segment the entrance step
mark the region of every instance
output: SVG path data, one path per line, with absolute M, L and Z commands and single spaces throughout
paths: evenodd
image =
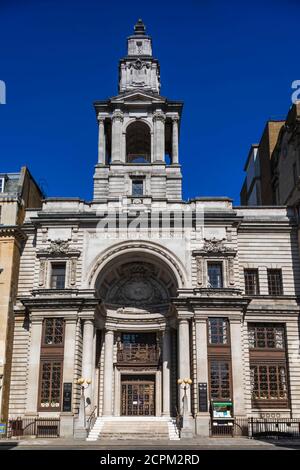
M 87 441 L 95 441 L 99 439 L 104 440 L 135 440 L 139 439 L 146 440 L 179 440 L 179 435 L 175 419 L 166 417 L 161 418 L 157 417 L 98 417 L 94 425 L 87 438 Z

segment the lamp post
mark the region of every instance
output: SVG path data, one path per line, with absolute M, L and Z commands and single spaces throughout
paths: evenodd
M 189 378 L 186 378 L 182 379 L 178 379 L 177 383 L 178 383 L 179 387 L 184 390 L 182 413 L 183 419 L 181 433 L 181 438 L 192 438 L 194 434 L 192 428 L 191 417 L 189 412 L 188 401 L 187 391 L 190 386 L 191 386 L 192 382 L 193 381 Z
M 86 421 L 86 414 L 85 410 L 86 406 L 85 401 L 85 391 L 89 386 L 92 383 L 91 379 L 87 379 L 82 377 L 75 382 L 81 387 L 80 402 L 79 412 L 75 430 L 75 437 L 81 438 L 87 436 Z

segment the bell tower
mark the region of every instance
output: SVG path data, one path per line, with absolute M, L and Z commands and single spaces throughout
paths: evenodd
M 94 201 L 112 201 L 124 196 L 150 201 L 157 200 L 177 201 L 182 199 L 182 179 L 179 161 L 178 145 L 179 141 L 179 127 L 183 105 L 182 101 L 172 101 L 160 95 L 160 68 L 158 60 L 152 56 L 152 38 L 146 34 L 146 29 L 142 20 L 138 20 L 134 28 L 134 32 L 127 40 L 127 55 L 119 61 L 119 95 L 104 101 L 96 101 L 94 105 L 99 127 L 98 156 L 98 162 L 95 168 L 94 181 Z
M 148 91 L 159 94 L 160 88 L 159 64 L 157 59 L 153 58 L 152 53 L 152 39 L 144 33 L 146 29 L 141 19 L 140 18 L 134 28 L 135 33 L 127 38 L 127 56 L 120 60 L 119 69 L 119 93 L 141 88 Z

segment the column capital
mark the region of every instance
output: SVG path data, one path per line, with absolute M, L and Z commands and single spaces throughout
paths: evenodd
M 88 323 L 89 322 L 94 324 L 94 315 L 83 315 L 85 314 L 81 315 L 80 316 L 79 318 L 86 323 Z
M 154 123 L 156 121 L 160 121 L 165 122 L 166 117 L 165 113 L 164 113 L 160 110 L 156 110 L 153 114 L 153 119 Z
M 106 328 L 104 329 L 105 335 L 114 335 L 114 334 L 116 330 L 111 328 Z
M 124 116 L 123 112 L 120 110 L 118 109 L 114 111 L 112 115 L 112 120 L 115 121 L 123 122 Z
M 235 316 L 230 316 L 228 317 L 230 325 L 231 324 L 241 324 L 242 322 L 242 318 L 241 316 L 233 315 Z
M 208 316 L 206 315 L 200 315 L 195 314 L 194 320 L 195 318 L 195 323 L 206 323 L 208 319 Z
M 104 123 L 105 119 L 108 115 L 107 114 L 99 113 L 98 112 L 97 119 L 99 123 L 100 125 L 100 123 Z

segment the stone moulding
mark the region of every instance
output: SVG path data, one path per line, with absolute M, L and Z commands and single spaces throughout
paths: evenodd
M 75 250 L 71 248 L 70 249 L 69 242 L 66 242 L 68 241 L 57 239 L 59 240 L 52 241 L 49 247 L 37 251 L 37 257 L 79 257 L 81 253 L 79 250 Z
M 110 249 L 100 257 L 93 267 L 90 273 L 88 282 L 90 286 L 92 282 L 101 265 L 104 269 L 105 263 L 109 258 L 113 259 L 115 255 L 120 254 L 127 251 L 134 250 L 143 252 L 144 251 L 149 254 L 153 254 L 157 253 L 161 257 L 166 260 L 167 260 L 169 265 L 171 264 L 176 273 L 180 280 L 183 287 L 186 283 L 184 275 L 179 265 L 174 259 L 173 257 L 169 255 L 166 251 L 157 246 L 153 244 L 147 244 L 142 242 L 140 243 L 128 243 L 117 246 Z

